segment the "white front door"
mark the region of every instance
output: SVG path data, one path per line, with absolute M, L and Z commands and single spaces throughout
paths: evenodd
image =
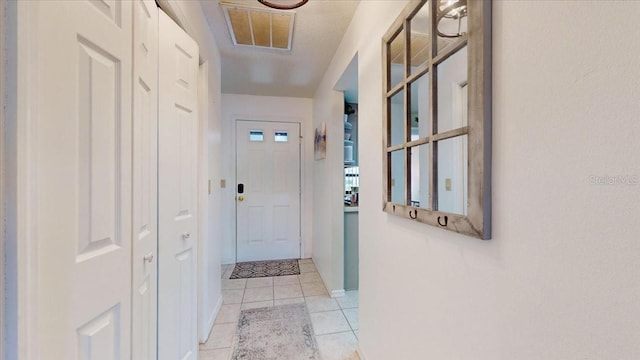
M 157 359 L 157 244 L 158 239 L 157 226 L 157 157 L 158 53 L 158 10 L 154 0 L 143 0 L 133 3 L 133 164 L 133 245 L 132 268 L 133 272 L 132 315 L 132 359 L 141 360 Z
M 197 100 L 199 50 L 196 43 L 163 12 L 159 12 L 159 106 L 158 201 L 159 241 L 158 256 L 159 260 L 158 315 L 158 359 L 183 360 L 196 360 L 198 356 L 197 325 L 197 195 L 198 127 Z
M 285 259 L 300 258 L 300 252 L 300 125 L 296 123 L 250 121 L 237 121 L 236 132 L 236 145 L 237 149 L 236 170 L 237 262 L 247 261 Z
M 126 359 L 131 357 L 131 334 L 132 176 L 132 119 L 131 112 L 132 66 L 132 2 L 111 0 L 97 1 L 42 1 L 36 4 L 40 20 L 31 25 L 37 40 L 37 95 L 29 99 L 36 111 L 33 135 L 28 145 L 31 156 L 29 186 L 34 186 L 33 201 L 36 205 L 31 215 L 35 225 L 30 231 L 37 240 L 37 257 L 30 266 L 37 274 L 37 312 L 37 337 L 29 340 L 42 359 Z

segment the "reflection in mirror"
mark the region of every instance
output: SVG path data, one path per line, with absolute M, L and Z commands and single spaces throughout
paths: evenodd
M 468 136 L 464 135 L 436 142 L 437 150 L 437 172 L 438 210 L 463 215 L 467 215 L 468 192 L 467 153 Z
M 389 72 L 389 78 L 388 91 L 394 87 L 404 80 L 404 64 L 405 42 L 405 32 L 403 29 L 391 42 L 389 45 L 390 67 Z
M 410 180 L 411 196 L 411 201 L 410 205 L 415 207 L 430 208 L 429 193 L 429 144 L 424 144 L 419 146 L 410 148 L 410 152 L 411 176 Z
M 411 83 L 410 88 L 411 95 L 410 99 L 411 115 L 411 140 L 416 140 L 420 138 L 425 138 L 429 136 L 430 111 L 429 106 L 429 74 L 427 73 Z
M 438 113 L 437 132 L 442 133 L 454 129 L 467 126 L 468 122 L 467 99 L 467 47 L 464 47 L 443 62 L 437 66 L 438 86 L 437 85 Z
M 392 146 L 404 143 L 406 141 L 405 136 L 405 122 L 404 99 L 404 95 L 405 93 L 403 89 L 392 97 L 389 103 L 390 111 L 390 137 L 388 146 Z
M 467 0 L 439 0 L 438 4 L 437 27 L 437 50 L 438 54 L 457 41 L 457 38 L 467 33 Z
M 427 64 L 431 56 L 429 47 L 430 41 L 429 28 L 430 30 L 429 17 L 428 19 L 430 3 L 427 1 L 410 21 L 411 36 L 410 41 L 410 74 L 414 73 L 416 69 Z
M 491 20 L 492 2 L 477 0 L 411 0 L 383 37 L 384 90 L 382 97 L 384 104 L 383 118 L 384 172 L 384 212 L 482 239 L 490 239 L 491 207 L 490 185 L 491 171 L 491 61 Z M 448 217 L 448 225 L 444 225 L 436 220 Z
M 405 176 L 404 168 L 405 160 L 404 155 L 405 149 L 391 152 L 390 166 L 391 170 L 391 177 L 390 181 L 391 191 L 391 202 L 401 204 L 405 204 L 405 192 L 404 194 L 405 183 L 404 174 Z

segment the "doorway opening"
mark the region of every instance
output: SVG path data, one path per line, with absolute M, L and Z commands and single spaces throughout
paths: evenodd
M 358 211 L 360 182 L 358 148 L 358 55 L 356 54 L 349 64 L 333 89 L 344 92 L 344 166 L 343 179 L 344 187 L 342 195 L 344 199 L 344 288 L 347 291 L 359 289 L 359 237 L 358 233 L 359 223 L 359 215 Z

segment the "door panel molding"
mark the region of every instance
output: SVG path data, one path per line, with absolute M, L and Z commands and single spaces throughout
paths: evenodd
M 230 156 L 234 165 L 237 157 L 237 123 L 240 121 L 274 122 L 299 124 L 300 128 L 300 208 L 300 256 L 303 256 L 310 249 L 305 249 L 305 242 L 304 237 L 311 235 L 305 225 L 306 212 L 305 209 L 305 203 L 307 199 L 305 195 L 306 191 L 306 180 L 307 165 L 305 160 L 307 156 L 305 152 L 307 140 L 304 135 L 307 131 L 304 118 L 286 115 L 282 116 L 263 116 L 252 114 L 235 113 L 231 115 L 232 121 L 232 126 L 230 126 L 230 138 L 231 142 L 230 147 Z M 237 235 L 236 202 L 235 198 L 236 194 L 236 189 L 231 189 L 229 201 L 233 204 L 234 216 L 230 217 L 232 223 L 230 228 L 233 248 L 233 258 L 236 262 L 238 258 L 237 245 Z M 229 173 L 228 186 L 234 186 L 237 182 L 237 175 L 235 171 Z M 309 141 L 313 142 L 313 138 Z
M 196 360 L 198 355 L 197 301 L 198 211 L 198 105 L 198 45 L 163 12 L 159 12 L 159 36 L 162 40 L 159 45 L 159 109 L 158 132 L 159 136 L 158 171 L 158 222 L 159 254 L 158 289 L 158 356 L 159 360 L 170 359 Z
M 236 196 L 235 206 L 236 210 L 236 261 L 270 260 L 300 257 L 302 249 L 301 233 L 302 227 L 302 161 L 301 140 L 302 126 L 298 122 L 243 120 L 235 121 L 235 158 L 236 170 L 234 188 L 239 183 L 244 183 L 244 194 L 240 194 L 234 189 Z M 262 139 L 258 141 L 249 140 L 253 130 L 262 131 Z M 246 137 L 238 132 L 241 128 Z M 288 220 L 296 218 L 295 224 Z M 286 229 L 277 226 L 287 225 Z
M 119 316 L 112 323 L 115 332 L 98 342 L 102 348 L 93 348 L 103 353 L 117 352 L 114 356 L 129 357 L 130 341 L 130 248 L 131 244 L 130 221 L 130 155 L 131 20 L 130 3 L 122 2 L 122 26 L 116 27 L 88 2 L 75 2 L 71 11 L 69 3 L 33 2 L 19 2 L 17 6 L 18 66 L 18 80 L 21 85 L 18 95 L 18 120 L 16 126 L 17 167 L 16 238 L 21 239 L 17 253 L 19 321 L 18 326 L 18 346 L 20 359 L 40 359 L 40 352 L 51 358 L 76 358 L 81 350 L 76 346 L 86 325 L 106 310 L 117 307 Z M 101 162 L 80 161 L 87 153 L 78 151 L 85 138 L 78 131 L 78 124 L 89 124 L 87 128 L 93 141 L 84 149 Z M 79 210 L 80 202 L 82 198 L 109 204 L 104 215 L 101 207 L 86 208 L 82 215 Z M 93 60 L 83 56 L 81 43 L 93 43 Z M 75 261 L 82 244 L 92 247 L 90 256 Z M 83 85 L 93 87 L 95 98 L 81 99 L 84 92 L 79 90 Z M 85 108 L 86 100 L 92 100 L 96 112 Z M 105 186 L 113 197 L 109 200 L 100 191 Z M 97 126 L 106 132 L 94 131 L 88 129 Z M 96 67 L 87 69 L 89 59 Z M 112 238 L 113 242 L 102 242 L 103 238 Z M 85 80 L 84 84 L 69 80 Z M 50 41 L 53 36 L 60 41 Z
M 153 0 L 138 0 L 133 5 L 133 182 L 133 201 L 132 300 L 132 359 L 149 360 L 157 359 L 157 339 L 158 249 L 158 195 L 157 191 L 158 173 L 158 49 L 159 42 L 158 29 L 158 8 Z

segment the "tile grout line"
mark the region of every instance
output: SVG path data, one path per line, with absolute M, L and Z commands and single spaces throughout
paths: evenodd
M 352 332 L 356 330 L 353 329 L 353 327 L 350 321 L 349 320 L 349 319 L 344 312 L 345 309 L 341 309 L 341 311 L 343 314 L 343 315 L 347 321 L 348 324 Z M 354 335 L 355 337 L 355 332 Z

